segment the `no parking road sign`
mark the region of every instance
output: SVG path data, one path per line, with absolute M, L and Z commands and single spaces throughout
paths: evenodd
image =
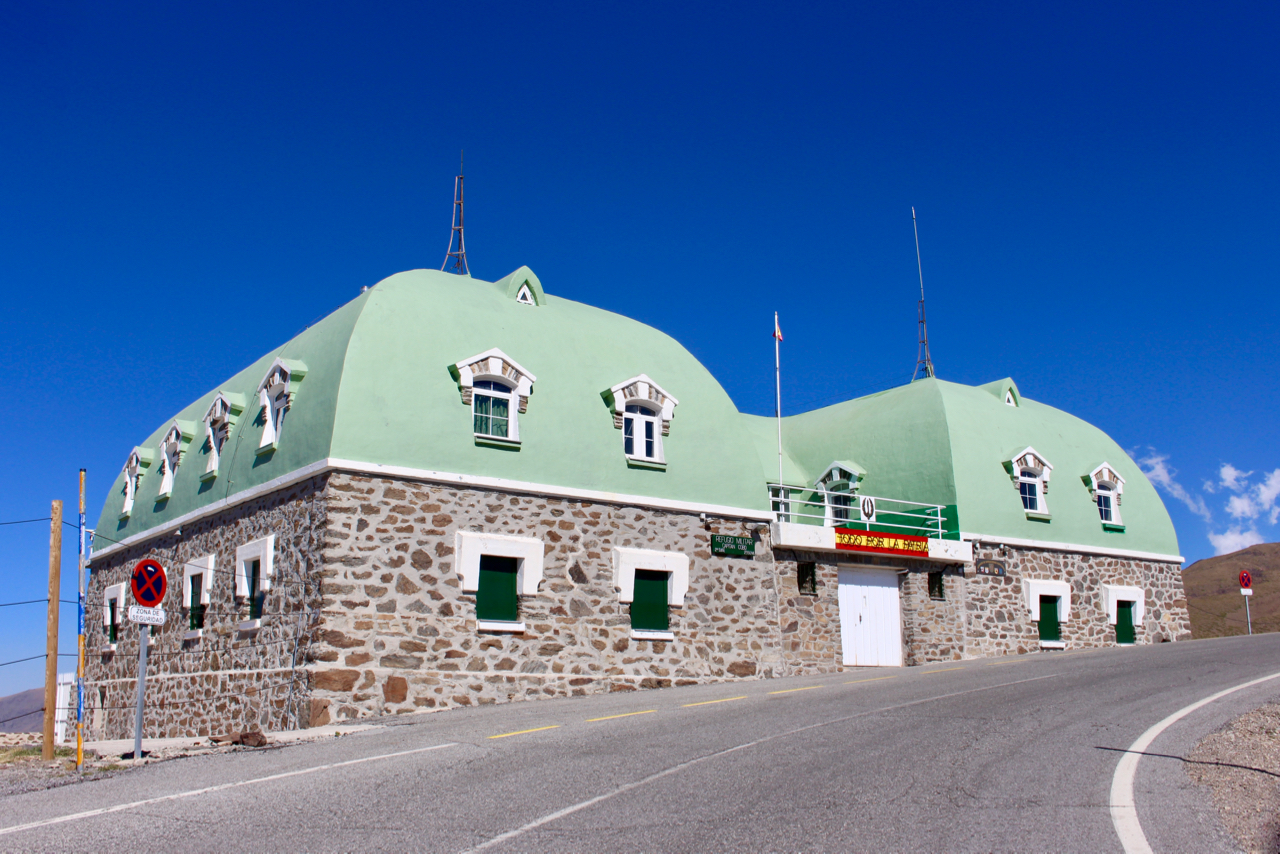
M 147 608 L 155 608 L 160 606 L 163 601 L 167 586 L 167 578 L 163 566 L 153 559 L 146 559 L 141 561 L 135 566 L 131 579 L 131 590 L 136 601 L 141 605 Z

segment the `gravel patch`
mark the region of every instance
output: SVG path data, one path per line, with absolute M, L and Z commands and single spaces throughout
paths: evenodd
M 1186 770 L 1193 781 L 1208 788 L 1224 824 L 1244 851 L 1254 854 L 1280 854 L 1280 703 L 1271 703 L 1235 719 L 1203 739 L 1187 757 Z
M 85 751 L 83 773 L 77 773 L 75 766 L 75 748 L 62 746 L 55 749 L 55 759 L 47 762 L 43 760 L 41 743 L 39 734 L 17 733 L 13 734 L 0 734 L 0 797 L 48 789 L 64 785 L 111 776 L 124 768 L 115 757 L 101 757 L 91 751 Z

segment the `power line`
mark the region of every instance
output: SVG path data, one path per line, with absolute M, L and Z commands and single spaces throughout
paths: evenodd
M 43 706 L 38 709 L 33 710 L 4 720 L 0 720 L 0 724 L 2 724 L 41 713 L 45 710 Z
M 0 526 L 6 526 L 33 523 L 46 521 L 50 521 L 51 517 L 44 517 L 35 519 L 8 521 L 6 522 L 0 522 Z
M 0 607 L 6 607 L 19 605 L 36 604 L 38 603 L 43 604 L 48 602 L 48 598 L 44 599 L 30 600 L 16 602 L 4 603 L 0 603 Z M 70 603 L 74 605 L 79 603 Z
M 0 663 L 0 667 L 6 666 L 10 665 L 38 659 L 42 659 L 46 657 L 45 653 L 38 655 L 26 658 Z

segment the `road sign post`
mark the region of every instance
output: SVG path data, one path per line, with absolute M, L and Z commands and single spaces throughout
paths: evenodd
M 1253 592 L 1251 587 L 1252 583 L 1251 574 L 1246 570 L 1240 572 L 1239 580 L 1241 587 L 1241 591 L 1245 598 L 1246 613 L 1248 629 L 1248 634 L 1252 636 L 1251 617 L 1249 602 Z
M 133 759 L 138 760 L 142 757 L 141 744 L 144 712 L 145 678 L 149 641 L 150 627 L 154 625 L 164 625 L 165 613 L 161 607 L 167 587 L 167 579 L 164 567 L 155 560 L 147 559 L 136 564 L 131 579 L 131 591 L 139 605 L 128 608 L 128 618 L 139 625 L 139 650 Z

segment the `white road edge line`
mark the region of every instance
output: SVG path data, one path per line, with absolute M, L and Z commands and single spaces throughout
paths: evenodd
M 1137 815 L 1133 789 L 1139 760 L 1142 754 L 1165 729 L 1200 708 L 1230 694 L 1280 677 L 1280 673 L 1274 673 L 1219 692 L 1187 706 L 1162 720 L 1148 729 L 1129 747 L 1118 763 L 1114 773 L 1110 796 L 1110 812 L 1114 827 L 1126 854 L 1153 854 Z
M 426 752 L 456 746 L 456 743 L 446 743 L 427 747 L 350 760 L 207 787 L 62 816 L 8 827 L 0 828 L 0 836 L 31 829 L 114 813 L 163 802 L 182 799 L 243 786 L 267 782 L 343 767 Z
M 698 764 L 777 739 L 819 728 L 871 715 L 905 708 L 948 698 L 1051 678 L 1055 678 L 1059 674 L 1051 674 L 946 694 L 862 712 L 806 726 L 782 733 L 778 733 L 702 756 L 676 765 L 639 780 L 625 784 L 605 793 L 550 813 L 524 825 L 491 838 L 467 850 L 464 854 L 474 854 L 500 844 L 544 825 Z

